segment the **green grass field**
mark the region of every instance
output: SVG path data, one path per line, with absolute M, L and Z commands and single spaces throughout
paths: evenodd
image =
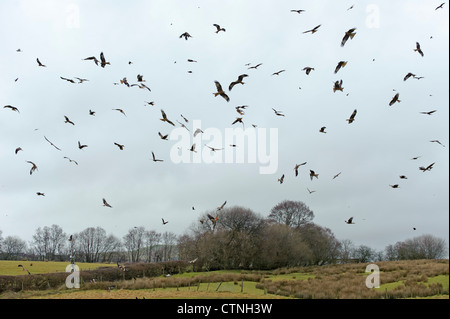
M 59 262 L 51 261 L 47 262 L 41 261 L 18 261 L 0 260 L 0 275 L 16 276 L 17 275 L 28 275 L 28 273 L 17 265 L 22 265 L 32 274 L 52 273 L 61 272 L 66 272 L 66 267 L 70 264 L 67 262 Z M 101 267 L 117 267 L 117 264 L 90 263 L 76 263 L 80 269 L 80 271 L 86 270 L 90 270 L 95 269 Z
M 35 291 L 22 290 L 18 292 L 6 291 L 0 295 L 0 299 L 27 298 L 58 299 L 120 299 L 137 298 L 160 299 L 209 299 L 226 298 L 230 299 L 321 298 L 335 298 L 339 292 L 339 298 L 417 298 L 448 299 L 449 279 L 448 260 L 438 261 L 421 261 L 379 262 L 381 283 L 380 288 L 368 289 L 365 285 L 365 264 L 353 264 L 307 267 L 299 267 L 269 271 L 231 270 L 223 270 L 203 272 L 186 272 L 169 276 L 145 277 L 129 280 L 89 282 L 84 283 L 80 289 L 67 289 L 63 283 L 60 288 Z M 0 261 L 0 275 L 14 276 L 28 275 L 17 265 L 21 264 L 33 274 L 65 272 L 68 262 Z M 101 264 L 77 263 L 81 270 L 92 270 L 101 267 L 117 267 L 117 264 Z

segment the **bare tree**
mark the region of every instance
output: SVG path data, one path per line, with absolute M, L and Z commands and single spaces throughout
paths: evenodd
M 19 237 L 15 236 L 8 236 L 3 240 L 2 259 L 11 260 L 15 260 L 20 259 L 21 255 L 25 253 L 27 246 L 26 242 L 20 239 Z
M 446 257 L 448 250 L 444 239 L 438 238 L 432 235 L 427 234 L 402 241 L 398 242 L 394 245 L 390 245 L 385 248 L 386 259 L 391 260 L 425 259 L 440 259 Z
M 49 260 L 55 260 L 55 255 L 63 253 L 67 238 L 67 235 L 65 234 L 60 226 L 54 224 L 50 227 L 46 226 L 43 228 L 38 228 L 33 236 L 33 246 L 36 252 L 41 258 Z
M 307 224 L 311 222 L 314 218 L 314 214 L 307 205 L 300 201 L 295 201 L 285 200 L 272 208 L 268 217 L 269 220 L 292 227 L 298 228 Z
M 145 244 L 145 250 L 146 260 L 147 262 L 151 262 L 154 258 L 155 247 L 161 242 L 161 234 L 153 230 L 149 230 L 151 231 L 146 231 L 144 236 Z
M 302 242 L 306 243 L 310 249 L 312 254 L 312 263 L 317 265 L 321 265 L 331 263 L 335 263 L 339 256 L 340 244 L 330 229 L 325 227 L 320 226 L 313 223 L 309 223 L 297 229 L 301 235 Z
M 141 226 L 142 227 L 136 227 L 129 230 L 127 234 L 123 237 L 123 241 L 129 257 L 129 262 L 136 262 L 140 261 L 142 251 L 140 250 L 143 248 L 144 240 L 145 229 Z

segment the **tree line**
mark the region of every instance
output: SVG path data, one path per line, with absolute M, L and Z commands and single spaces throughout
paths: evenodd
M 179 235 L 169 232 L 160 233 L 140 227 L 131 228 L 121 239 L 108 233 L 101 227 L 89 227 L 78 233 L 67 235 L 60 226 L 54 225 L 37 228 L 31 242 L 27 243 L 16 236 L 3 237 L 0 229 L 0 258 L 14 260 L 26 258 L 33 260 L 72 260 L 80 262 L 155 262 L 177 260 L 195 261 L 194 266 L 199 269 L 272 269 L 282 267 L 390 260 L 419 259 L 440 259 L 446 257 L 448 252 L 445 240 L 431 235 L 423 235 L 387 246 L 383 251 L 377 251 L 365 245 L 356 245 L 349 239 L 338 240 L 329 228 L 323 227 L 313 222 L 314 214 L 304 202 L 285 200 L 274 206 L 266 217 L 260 215 L 247 208 L 239 206 L 204 212 L 183 234 Z

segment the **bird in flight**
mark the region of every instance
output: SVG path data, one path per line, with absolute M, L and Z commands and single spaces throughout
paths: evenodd
M 165 112 L 163 112 L 165 111 L 161 109 L 162 119 L 160 119 L 161 121 L 166 122 L 172 125 L 173 126 L 175 126 L 175 124 L 167 118 L 167 116 Z
M 411 77 L 412 76 L 413 77 L 417 76 L 416 75 L 410 72 L 409 72 L 404 76 L 403 81 L 405 81 Z
M 430 115 L 436 112 L 438 110 L 434 110 L 430 111 L 420 112 L 422 114 Z
M 168 221 L 165 221 L 164 218 L 160 218 L 162 219 L 162 224 L 164 225 L 168 223 Z
M 310 195 L 311 194 L 317 191 L 313 190 L 311 190 L 313 191 L 309 190 L 309 188 L 307 188 L 307 189 Z
M 210 146 L 206 144 L 204 145 L 209 148 L 210 148 L 212 152 L 214 152 L 218 150 L 223 150 L 223 148 L 218 149 L 220 148 L 215 148 Z
M 214 82 L 216 86 L 217 92 L 213 93 L 215 97 L 219 95 L 223 97 L 228 103 L 230 99 L 228 96 L 223 90 L 221 85 L 218 81 L 214 81 Z
M 242 123 L 243 127 L 244 125 L 244 123 L 242 119 L 243 119 L 242 117 L 238 117 L 232 122 L 232 126 L 233 125 L 237 123 Z
M 32 166 L 29 173 L 30 173 L 31 176 L 35 170 L 38 170 L 38 168 L 36 164 L 31 161 L 26 161 L 32 165 Z
M 395 185 L 388 185 L 392 188 L 399 188 L 399 185 L 397 184 L 393 184 Z
M 101 199 L 103 200 L 103 206 L 112 208 L 112 206 L 104 199 L 106 198 Z
M 49 145 L 51 145 L 56 148 L 56 149 L 61 151 L 62 150 L 55 145 L 49 140 L 47 140 L 49 139 L 44 136 L 45 140 L 51 144 Z
M 225 201 L 221 206 L 217 207 L 217 211 L 218 211 L 222 210 L 227 203 L 227 201 Z
M 284 173 L 279 179 L 278 177 L 278 181 L 281 185 L 283 183 L 284 179 L 284 175 L 285 177 Z
M 397 102 L 401 102 L 401 100 L 399 100 L 399 93 L 396 93 L 394 97 L 393 97 L 389 103 L 389 106 L 391 106 L 395 103 Z
M 421 47 L 419 43 L 420 42 L 416 42 L 416 48 L 413 50 L 417 52 L 423 57 L 424 55 L 423 50 L 422 52 Z
M 36 60 L 38 64 L 38 66 L 42 67 L 46 67 L 46 65 L 42 64 L 39 59 L 38 57 Z
M 444 2 L 445 3 L 441 3 L 437 8 L 436 6 L 435 10 L 442 9 L 444 4 L 446 3 Z
M 429 165 L 426 167 L 424 167 L 422 166 L 418 168 L 424 172 L 427 171 L 429 171 L 434 167 L 432 166 L 436 163 L 433 163 Z
M 333 176 L 333 179 L 337 178 L 341 173 L 340 171 L 339 173 Z
M 200 134 L 198 133 L 203 133 L 203 131 L 199 128 L 198 128 L 194 131 L 193 136 L 196 137 L 196 135 Z
M 94 56 L 90 56 L 92 57 L 88 57 L 83 60 L 93 60 L 97 66 L 100 61 Z
M 154 153 L 152 150 L 152 161 L 155 162 L 163 162 L 163 160 L 159 159 L 156 158 Z
M 89 115 L 95 116 L 95 114 L 96 112 L 91 110 L 90 108 L 89 113 Z
M 293 9 L 292 9 L 292 10 L 289 11 L 291 12 L 295 12 L 299 14 L 300 14 L 306 10 L 298 9 L 299 10 Z
M 273 108 L 272 109 L 275 113 L 275 115 L 280 116 L 284 116 L 286 115 L 282 114 L 282 111 L 279 111 Z
M 100 55 L 101 66 L 103 69 L 106 65 L 110 65 L 110 62 L 107 62 L 104 56 L 103 52 L 101 52 Z
M 19 264 L 18 267 L 20 267 L 24 270 L 22 271 L 28 271 L 26 272 L 30 275 L 31 274 L 23 265 Z
M 187 32 L 185 32 L 179 36 L 179 38 L 183 38 L 184 36 L 185 40 L 188 40 L 189 37 L 193 37 Z
M 216 32 L 214 33 L 219 33 L 221 31 L 225 32 L 227 30 L 224 28 L 220 27 L 220 25 L 216 24 L 214 24 L 212 25 L 216 27 Z
M 159 135 L 161 139 L 166 140 L 167 140 L 168 136 L 168 134 L 164 135 L 162 135 L 159 131 L 158 134 Z
M 339 70 L 347 65 L 347 61 L 339 61 L 334 71 L 335 75 Z
M 78 147 L 79 149 L 83 149 L 84 148 L 89 146 L 87 145 L 83 145 L 79 142 L 81 141 L 78 141 Z
M 70 79 L 60 76 L 61 79 L 72 83 L 74 83 L 76 82 L 72 79 Z
M 73 122 L 66 116 L 64 116 L 65 120 L 64 124 L 65 123 L 68 123 L 74 125 L 75 125 L 74 122 Z
M 305 71 L 305 72 L 308 76 L 312 70 L 316 70 L 312 67 L 305 67 L 301 70 Z
M 340 91 L 342 92 L 343 90 L 342 83 L 343 85 L 343 81 L 342 79 L 339 81 L 335 81 L 334 84 L 333 88 L 333 92 Z
M 119 149 L 122 150 L 124 149 L 124 145 L 119 144 L 115 142 L 113 143 L 117 146 L 118 146 Z
M 318 30 L 321 25 L 318 25 L 312 29 L 302 32 L 305 33 L 311 32 L 311 34 L 313 34 L 318 31 Z
M 356 108 L 351 115 L 349 119 L 347 119 L 347 120 L 349 124 L 353 122 L 357 113 L 357 112 Z
M 345 221 L 345 223 L 350 224 L 354 224 L 353 221 L 353 217 L 349 218 L 349 219 Z
M 326 127 L 325 126 L 321 127 L 322 128 L 318 131 L 320 132 L 323 133 L 328 133 L 325 131 Z
M 16 111 L 16 112 L 20 113 L 17 107 L 16 107 L 9 105 L 5 105 L 4 108 L 8 108 L 12 110 L 12 111 Z
M 356 28 L 352 28 L 347 31 L 346 31 L 344 36 L 341 41 L 341 47 L 344 47 L 345 43 L 349 40 L 347 39 L 353 39 L 353 38 L 356 34 L 355 29 L 356 31 Z
M 444 147 L 446 147 L 438 140 L 430 140 L 430 142 L 437 143 Z
M 213 229 L 215 229 L 217 221 L 218 221 L 218 216 L 214 217 L 212 215 L 208 214 L 207 215 L 208 217 L 213 224 Z
M 64 158 L 69 160 L 69 162 L 73 162 L 77 165 L 79 164 L 74 160 L 73 160 L 68 157 L 64 157 Z
M 22 149 L 23 148 L 19 147 L 15 149 L 15 154 L 16 154 L 20 151 L 22 151 Z
M 318 179 L 318 175 L 320 174 L 316 174 L 313 170 L 310 170 L 310 178 L 312 181 L 314 176 L 315 177 Z
M 125 111 L 124 113 L 123 109 L 117 108 L 116 109 L 112 109 L 118 111 L 121 113 L 125 116 L 126 116 Z
M 404 175 L 400 175 L 399 178 L 402 179 L 406 179 L 408 178 Z
M 257 69 L 260 65 L 261 67 L 262 63 L 260 63 L 254 66 L 249 67 L 248 69 Z
M 281 73 L 286 71 L 284 70 L 279 70 L 281 71 L 274 72 L 272 75 L 272 76 L 275 75 L 279 75 Z
M 304 162 L 300 164 L 296 164 L 294 168 L 295 174 L 295 176 L 298 176 L 298 171 L 299 167 L 306 164 L 308 162 Z
M 231 91 L 233 87 L 237 84 L 242 84 L 242 85 L 246 83 L 242 81 L 244 80 L 243 79 L 249 75 L 245 74 L 242 74 L 240 75 L 239 75 L 237 80 L 230 83 L 229 87 L 229 91 Z
M 37 192 L 35 193 L 39 196 L 45 196 L 45 194 L 41 192 Z

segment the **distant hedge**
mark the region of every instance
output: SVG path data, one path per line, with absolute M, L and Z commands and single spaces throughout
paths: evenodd
M 101 267 L 94 270 L 80 271 L 80 282 L 81 286 L 86 282 L 97 281 L 95 282 L 107 281 L 111 282 L 136 278 L 151 277 L 155 277 L 170 274 L 174 274 L 186 272 L 189 264 L 183 261 L 167 261 L 169 262 L 149 263 L 134 263 L 124 264 L 126 271 L 122 271 L 119 267 Z M 57 289 L 64 285 L 67 277 L 69 273 L 60 273 L 33 274 L 29 275 L 7 276 L 0 276 L 0 293 L 11 291 L 17 292 L 23 290 L 36 290 Z

